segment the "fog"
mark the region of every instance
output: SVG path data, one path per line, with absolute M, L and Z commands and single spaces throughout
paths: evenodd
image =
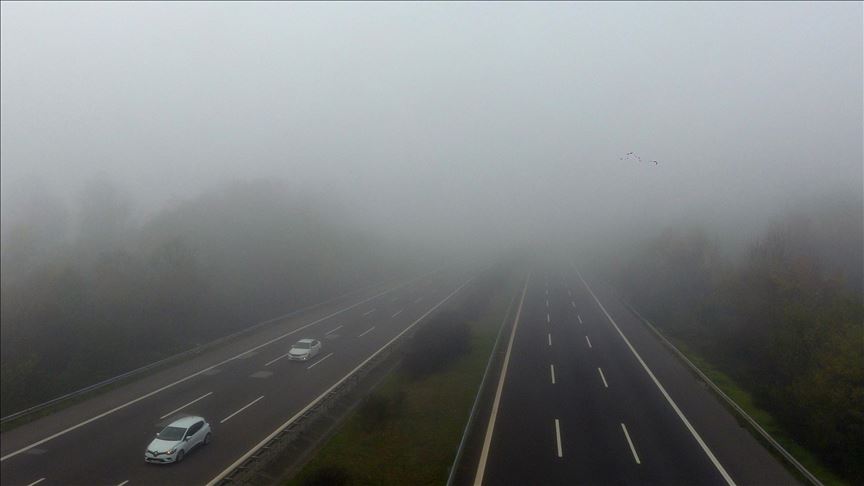
M 739 229 L 757 226 L 789 208 L 831 195 L 862 193 L 862 7 L 860 3 L 537 4 L 507 3 L 410 4 L 228 3 L 5 3 L 2 7 L 2 204 L 4 225 L 26 216 L 35 194 L 51 194 L 70 205 L 92 179 L 111 180 L 131 202 L 135 214 L 148 216 L 231 181 L 279 180 L 301 192 L 344 208 L 355 223 L 389 234 L 476 245 L 554 241 L 598 241 L 638 234 L 680 220 L 702 220 Z M 633 150 L 645 163 L 619 158 Z

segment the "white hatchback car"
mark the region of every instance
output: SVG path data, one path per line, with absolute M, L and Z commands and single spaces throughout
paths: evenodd
M 202 417 L 190 416 L 176 420 L 164 428 L 148 446 L 145 453 L 145 461 L 149 463 L 162 463 L 181 462 L 185 456 L 194 448 L 199 445 L 207 445 L 211 439 L 211 427 Z
M 290 348 L 288 356 L 290 360 L 294 360 L 305 361 L 311 359 L 320 353 L 322 345 L 320 341 L 313 339 L 301 339 Z

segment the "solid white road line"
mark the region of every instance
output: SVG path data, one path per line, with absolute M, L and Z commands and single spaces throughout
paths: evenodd
M 307 367 L 307 370 L 310 369 L 318 364 L 323 361 L 332 356 L 334 353 L 333 354 L 332 352 L 327 355 L 326 355 Z
M 546 319 L 548 324 L 549 323 L 551 322 L 550 318 L 550 314 L 549 316 L 548 312 L 546 317 L 548 318 Z
M 551 383 L 554 385 L 556 383 L 555 376 L 554 366 L 555 365 L 551 364 L 550 365 Z
M 580 314 L 577 314 L 577 317 L 580 324 L 584 323 L 583 322 L 583 321 Z
M 590 340 L 587 335 L 585 337 L 587 344 L 588 347 L 591 348 L 592 348 L 592 346 Z
M 227 421 L 244 410 L 260 400 L 264 398 L 264 396 L 262 395 L 248 404 L 244 406 L 230 415 L 221 420 L 220 423 L 221 424 Z
M 265 362 L 265 367 L 270 365 L 283 358 L 289 355 L 290 353 L 290 351 L 286 353 L 277 357 L 270 361 L 266 363 Z
M 375 326 L 372 326 L 372 327 L 365 331 L 356 337 L 358 337 L 358 338 L 363 336 L 375 329 Z
M 551 348 L 552 345 L 552 342 L 551 333 L 550 333 L 546 336 L 548 336 L 548 344 Z
M 404 309 L 401 309 L 391 316 L 391 318 L 395 318 L 396 317 L 403 312 Z
M 376 309 L 374 308 L 364 313 L 363 315 L 366 316 L 376 311 Z
M 34 486 L 37 484 L 38 484 L 46 479 L 47 478 L 43 477 L 27 485 L 28 486 Z
M 561 439 L 559 419 L 555 419 L 556 445 L 557 443 L 557 457 L 561 458 L 563 455 Z
M 276 337 L 270 340 L 206 368 L 198 371 L 122 404 L 107 411 L 83 421 L 1 457 L 0 462 L 20 454 L 90 423 L 159 393 L 234 360 L 247 353 L 257 350 L 282 339 L 347 311 L 395 290 L 403 287 L 416 280 L 421 276 L 381 292 L 368 298 L 348 306 L 300 327 Z
M 234 462 L 208 482 L 206 486 L 214 486 L 262 447 L 319 402 L 332 391 L 342 384 L 351 376 L 386 349 L 390 345 L 412 329 L 430 314 L 449 300 L 477 277 L 471 277 L 419 317 L 394 337 L 384 344 L 376 351 L 350 371 L 302 409 L 277 428 L 261 441 L 245 453 Z
M 604 387 L 608 388 L 608 384 L 603 373 L 601 368 L 598 367 L 598 371 L 602 380 Z
M 166 418 L 171 415 L 183 409 L 188 406 L 193 404 L 207 397 L 208 396 L 213 394 L 212 390 L 206 394 L 187 403 L 172 411 L 167 413 L 159 418 L 160 420 Z
M 344 325 L 340 325 L 335 328 L 329 331 L 325 332 L 325 335 L 329 335 L 338 330 L 342 328 L 343 326 Z
M 632 353 L 637 359 L 656 386 L 687 428 L 691 433 L 697 442 L 721 474 L 729 486 L 734 486 L 735 483 L 729 474 L 716 458 L 713 453 L 659 381 L 632 345 L 609 313 L 596 296 L 591 288 L 584 279 L 578 269 L 576 269 L 577 274 L 585 287 L 589 292 L 593 299 L 624 341 Z
M 129 484 L 129 480 L 126 480 L 122 482 L 117 485 L 118 486 L 123 486 L 127 484 L 128 482 Z
M 520 321 L 521 313 L 530 278 L 530 273 L 526 279 L 516 316 L 503 363 L 489 421 L 487 427 L 478 467 L 474 481 L 474 486 L 481 486 L 484 475 L 493 433 L 503 388 L 505 381 L 516 330 Z
M 630 437 L 626 427 L 624 423 L 621 424 L 622 429 L 630 448 L 634 459 L 637 464 L 641 464 L 640 460 L 633 443 Z

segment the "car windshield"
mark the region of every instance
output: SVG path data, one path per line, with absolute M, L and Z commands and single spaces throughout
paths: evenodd
M 307 342 L 299 342 L 292 346 L 296 349 L 310 349 L 311 345 L 311 343 Z
M 156 438 L 169 441 L 177 441 L 182 439 L 186 430 L 185 428 L 170 426 L 168 426 L 159 433 Z

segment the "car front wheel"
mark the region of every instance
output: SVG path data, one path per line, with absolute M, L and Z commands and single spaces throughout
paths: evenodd
M 209 433 L 207 433 L 204 439 L 203 444 L 206 445 L 210 443 L 211 439 L 211 434 Z
M 183 458 L 184 458 L 185 452 L 182 450 L 180 450 L 177 455 L 175 462 L 178 463 L 182 462 Z

